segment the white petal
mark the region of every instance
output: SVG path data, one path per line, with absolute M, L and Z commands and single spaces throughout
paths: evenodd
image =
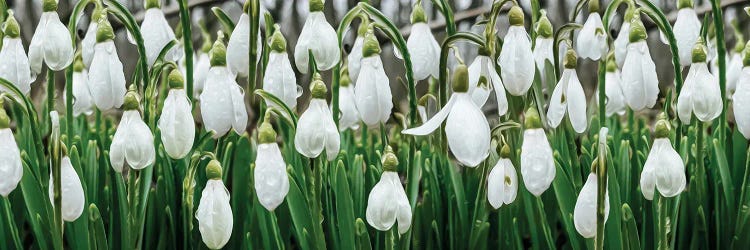
M 161 9 L 157 8 L 151 8 L 146 10 L 141 28 L 141 33 L 143 37 L 147 60 L 148 65 L 153 65 L 163 48 L 171 41 L 175 39 L 175 35 L 174 32 L 169 25 Z M 176 61 L 183 56 L 181 51 L 176 45 L 165 56 L 164 61 Z
M 389 84 L 389 80 L 384 71 L 380 57 L 378 55 L 365 58 L 361 61 L 361 65 L 360 76 L 355 87 L 355 102 L 362 121 L 369 126 L 374 126 L 378 124 L 387 122 L 393 106 L 392 101 L 392 96 Z
M 355 99 L 355 95 L 353 89 L 351 85 L 348 86 L 342 87 L 341 86 L 339 96 L 339 108 L 341 112 L 341 116 L 339 120 L 340 130 L 342 131 L 350 128 L 353 129 L 357 129 L 359 121 L 359 113 L 356 106 Z
M 505 158 L 501 158 L 492 169 L 488 177 L 487 196 L 489 202 L 495 209 L 499 208 L 504 204 L 510 204 L 515 198 L 517 190 L 517 177 L 511 161 Z
M 121 172 L 123 160 L 133 169 L 137 170 L 142 169 L 152 164 L 155 160 L 155 149 L 153 140 L 153 136 L 147 125 L 142 120 L 138 111 L 132 110 L 125 111 L 115 134 L 110 150 L 110 161 L 117 172 Z
M 297 84 L 295 75 L 290 62 L 286 53 L 281 53 L 273 51 L 269 53 L 268 65 L 264 74 L 263 89 L 274 95 L 280 99 L 291 109 L 295 109 L 297 102 Z
M 739 78 L 736 90 L 733 97 L 733 103 L 734 107 L 733 109 L 736 125 L 740 132 L 744 135 L 746 139 L 750 139 L 750 112 L 747 111 L 750 110 L 750 67 L 744 67 Z
M 73 98 L 74 96 L 73 107 L 74 115 L 78 116 L 82 114 L 88 115 L 92 113 L 94 105 L 93 101 L 88 84 L 88 73 L 85 69 L 81 72 L 73 72 L 72 78 Z
M 619 70 L 615 72 L 607 72 L 605 75 L 605 82 L 606 86 L 605 90 L 606 98 L 606 115 L 610 116 L 616 113 L 620 115 L 624 114 L 626 110 L 625 108 L 624 97 L 622 93 L 621 80 Z
M 92 96 L 97 107 L 102 111 L 120 107 L 123 104 L 126 91 L 123 67 L 120 61 L 113 41 L 111 40 L 96 44 L 94 56 L 90 70 L 88 82 Z
M 44 46 L 45 34 L 47 30 L 47 25 L 50 14 L 43 13 L 37 26 L 35 32 L 29 45 L 29 51 L 28 56 L 32 74 L 37 75 L 41 73 L 42 66 L 44 59 Z
M 0 156 L 0 176 L 4 176 L 0 180 L 0 195 L 3 197 L 8 197 L 9 193 L 13 191 L 17 186 L 21 179 L 23 174 L 23 170 L 20 153 L 14 137 L 10 128 L 3 129 L 0 129 L 0 152 L 4 152 Z
M 549 106 L 547 112 L 547 116 L 549 125 L 553 128 L 557 128 L 561 122 L 566 112 L 569 99 L 565 92 L 567 91 L 567 86 L 572 76 L 576 74 L 574 69 L 565 69 L 558 83 L 555 87 L 551 97 Z
M 487 58 L 485 62 L 485 66 L 489 75 L 489 79 L 491 82 L 491 84 L 495 91 L 498 113 L 499 116 L 505 115 L 508 110 L 508 103 L 505 91 L 505 87 L 500 77 L 495 69 L 495 63 L 493 59 Z
M 201 95 L 201 113 L 206 130 L 215 132 L 214 138 L 220 137 L 226 134 L 230 129 L 235 121 L 235 115 L 233 99 L 233 95 L 238 95 L 235 92 L 239 91 L 233 75 L 226 67 L 219 66 L 217 67 L 211 67 L 208 73 L 207 79 L 212 79 L 209 81 L 207 80 Z
M 325 109 L 327 109 L 325 100 L 321 99 L 312 99 L 306 111 L 299 117 L 294 143 L 296 150 L 301 154 L 309 158 L 315 158 L 319 156 L 325 145 L 327 136 L 326 131 L 327 128 L 325 119 Z
M 499 57 L 498 62 L 501 68 L 501 75 L 505 85 L 506 89 L 511 95 L 518 96 L 524 95 L 531 86 L 535 73 L 535 64 L 532 56 L 531 44 L 527 34 L 523 26 L 511 26 L 505 38 L 505 42 Z
M 655 174 L 655 169 L 659 163 L 659 156 L 655 154 L 650 153 L 647 158 L 640 176 L 640 188 L 644 196 L 648 200 L 653 200 L 656 183 Z M 655 153 L 654 148 L 650 150 Z
M 310 49 L 313 53 L 318 70 L 323 71 L 333 68 L 340 61 L 340 51 L 338 43 L 337 33 L 333 28 L 326 20 L 325 15 L 321 12 L 311 12 L 308 16 L 300 34 L 297 45 L 295 47 L 295 51 L 294 55 L 297 68 L 302 74 L 308 74 L 308 67 L 309 60 L 308 56 Z
M 51 70 L 55 71 L 59 71 L 65 68 L 71 64 L 74 58 L 75 49 L 73 46 L 71 38 L 69 33 L 67 27 L 62 24 L 57 13 L 55 12 L 46 12 L 41 15 L 48 15 L 46 29 L 42 31 L 43 40 L 42 44 L 44 56 L 44 61 Z
M 352 48 L 348 56 L 348 60 L 347 60 L 349 76 L 352 82 L 356 83 L 358 78 L 361 62 L 363 56 L 362 51 L 364 40 L 364 38 L 358 35 L 354 43 Z
M 0 52 L 0 73 L 0 77 L 1 77 L 10 82 L 20 90 L 24 94 L 28 94 L 31 88 L 30 84 L 34 80 L 32 76 L 28 58 L 27 57 L 22 42 L 20 38 L 15 38 L 5 37 L 3 40 L 2 49 Z M 6 92 L 5 87 L 0 86 L 0 92 Z
M 455 92 L 442 109 L 431 118 L 418 127 L 414 128 L 407 129 L 402 131 L 403 134 L 418 135 L 426 135 L 431 133 L 441 125 L 443 121 L 447 118 L 457 100 Z
M 194 97 L 198 98 L 204 87 L 210 67 L 210 60 L 208 54 L 204 53 L 200 53 L 196 62 L 194 72 L 194 83 L 193 88 L 194 86 L 193 93 Z
M 208 180 L 207 184 L 203 191 L 195 216 L 198 221 L 198 225 L 203 241 L 209 249 L 220 249 L 226 244 L 231 236 L 233 225 L 233 214 L 231 209 L 229 193 L 221 180 Z
M 286 164 L 282 156 L 280 149 L 276 143 L 259 144 L 255 164 L 254 176 L 255 184 L 255 189 L 257 193 L 259 202 L 269 211 L 272 211 L 282 203 L 288 192 L 289 188 L 289 182 L 286 170 Z
M 478 107 L 482 107 L 488 99 L 490 93 L 491 83 L 488 74 L 481 74 L 487 69 L 483 69 L 483 62 L 489 57 L 479 55 L 473 61 L 468 68 L 469 86 L 468 91 L 471 95 L 474 102 Z M 478 86 L 481 77 L 485 77 L 485 81 L 483 86 Z
M 567 106 L 569 118 L 572 126 L 577 133 L 582 133 L 586 130 L 588 122 L 586 115 L 586 97 L 580 82 L 577 75 L 574 71 L 570 78 L 568 83 L 566 92 L 568 100 L 568 104 Z
M 521 152 L 521 172 L 526 189 L 536 196 L 540 196 L 544 191 L 548 189 L 555 177 L 556 171 L 555 164 L 553 158 L 552 150 L 543 129 L 538 128 L 536 129 L 528 129 L 524 131 L 524 137 Z
M 457 99 L 446 121 L 445 129 L 449 148 L 459 162 L 470 167 L 474 167 L 481 163 L 489 154 L 490 138 L 490 132 L 488 123 L 485 116 L 467 94 L 463 93 L 456 93 L 454 97 Z
M 738 53 L 732 53 L 727 67 L 726 76 L 726 92 L 731 98 L 731 94 L 735 91 L 738 79 L 743 67 L 742 56 Z
M 627 49 L 629 42 L 630 23 L 626 21 L 622 23 L 622 24 L 617 37 L 614 42 L 615 55 L 615 59 L 618 67 L 622 69 L 624 65 L 627 54 Z
M 649 159 L 653 156 L 655 161 L 653 164 L 656 187 L 663 197 L 673 197 L 680 194 L 684 190 L 686 185 L 685 166 L 679 154 L 675 151 L 670 142 L 667 138 L 660 138 L 655 140 L 650 153 L 649 154 Z
M 705 64 L 701 64 L 697 69 L 696 76 L 699 80 L 692 85 L 695 89 L 692 96 L 692 109 L 699 121 L 708 122 L 718 117 L 722 110 L 723 103 L 721 97 L 720 88 L 718 84 L 718 80 L 714 75 L 709 72 L 707 67 Z
M 248 116 L 244 100 L 244 93 L 242 87 L 236 84 L 230 84 L 229 88 L 232 107 L 232 130 L 236 133 L 241 135 L 246 129 Z
M 195 124 L 192 115 L 192 109 L 191 104 L 187 97 L 184 89 L 173 89 L 170 90 L 164 103 L 158 126 L 161 132 L 161 139 L 165 150 L 169 156 L 175 159 L 179 159 L 183 158 L 189 153 L 192 148 L 195 135 Z
M 623 93 L 627 103 L 632 109 L 637 111 L 646 108 L 651 108 L 656 102 L 659 93 L 658 84 L 658 80 L 654 63 L 652 60 L 645 41 L 628 44 L 628 52 L 622 72 L 622 81 Z
M 332 115 L 331 111 L 326 105 L 322 106 L 323 112 L 323 116 L 322 118 L 324 121 L 326 141 L 325 146 L 327 158 L 330 161 L 334 160 L 339 152 L 340 146 L 340 136 Z
M 576 50 L 581 58 L 589 58 L 593 60 L 598 60 L 606 55 L 608 47 L 607 46 L 607 39 L 600 16 L 597 12 L 589 14 L 588 18 L 580 32 L 578 34 L 576 45 Z
M 73 167 L 69 157 L 66 156 L 61 159 L 61 170 L 60 174 L 61 178 L 61 195 L 62 199 L 61 203 L 62 217 L 64 221 L 71 222 L 77 220 L 82 213 L 85 205 L 85 200 L 84 193 L 80 179 L 78 175 Z M 51 201 L 54 200 L 54 179 L 50 175 L 48 192 Z
M 536 39 L 535 45 L 533 50 L 533 54 L 536 65 L 540 72 L 545 72 L 545 62 L 548 61 L 552 64 L 554 60 L 553 53 L 554 42 L 552 38 L 544 38 L 539 35 Z
M 681 66 L 689 66 L 692 62 L 692 51 L 700 34 L 701 22 L 692 8 L 683 8 L 679 10 L 674 26 L 673 31 L 677 44 Z
M 397 218 L 398 226 L 398 231 L 399 235 L 402 235 L 408 231 L 411 225 L 412 221 L 412 213 L 410 204 L 408 198 L 402 185 L 399 178 L 391 178 L 394 186 L 394 190 L 396 193 L 395 202 L 398 206 Z
M 84 37 L 81 41 L 81 54 L 82 60 L 87 69 L 91 66 L 94 55 L 94 47 L 96 44 L 96 34 L 98 29 L 98 25 L 96 21 L 91 21 L 89 25 L 86 33 Z
M 407 42 L 407 46 L 412 62 L 415 80 L 422 80 L 432 76 L 436 78 L 439 76 L 439 61 L 440 47 L 433 35 L 429 26 L 423 22 L 412 24 L 411 34 Z
M 382 175 L 380 180 L 372 189 L 368 197 L 366 212 L 366 218 L 369 225 L 380 231 L 386 231 L 390 229 L 396 221 L 399 210 L 398 204 L 395 202 L 397 195 L 394 183 L 397 180 L 400 186 L 399 178 L 396 172 L 386 171 Z
M 597 223 L 596 219 L 597 209 L 597 196 L 598 188 L 597 183 L 598 183 L 596 174 L 590 173 L 577 199 L 574 211 L 574 223 L 577 232 L 585 238 L 591 238 L 596 236 L 596 231 Z M 609 209 L 609 200 L 608 189 L 605 194 L 604 207 L 605 218 L 604 223 L 608 219 Z
M 231 71 L 241 76 L 245 76 L 248 74 L 249 66 L 249 50 L 250 44 L 249 40 L 250 36 L 250 17 L 246 13 L 242 13 L 229 39 L 227 46 L 227 55 L 226 53 L 227 66 Z M 258 46 L 262 46 L 262 44 L 258 44 Z M 269 65 L 270 63 L 270 57 L 269 59 Z

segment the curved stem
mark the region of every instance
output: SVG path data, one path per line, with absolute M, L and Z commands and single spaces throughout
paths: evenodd
M 332 90 L 332 114 L 336 125 L 338 128 L 339 120 L 339 115 L 340 111 L 339 102 L 339 92 L 340 86 L 341 68 L 345 58 L 344 56 L 343 49 L 339 50 L 341 56 L 339 61 L 334 68 L 333 73 L 333 78 L 331 90 Z M 346 13 L 346 14 L 341 21 L 337 29 L 337 37 L 339 48 L 343 48 L 342 40 L 343 40 L 343 35 L 347 30 L 353 20 L 359 15 L 361 11 L 361 7 L 356 6 Z
M 453 11 L 449 4 L 446 0 L 433 0 L 433 4 L 438 7 L 445 20 L 446 26 L 446 32 L 448 36 L 450 36 L 456 33 L 457 31 L 453 15 Z

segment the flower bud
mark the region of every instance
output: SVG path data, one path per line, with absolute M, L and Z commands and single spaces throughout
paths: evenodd
M 386 149 L 382 157 L 381 161 L 383 168 L 384 171 L 387 171 L 396 172 L 399 162 L 397 157 L 390 146 L 386 146 Z
M 364 40 L 363 49 L 362 47 L 363 58 L 366 58 L 374 55 L 378 55 L 381 51 L 381 49 L 379 43 L 372 30 L 370 28 L 365 36 Z
M 315 73 L 313 82 L 310 85 L 311 94 L 312 98 L 319 99 L 325 99 L 327 95 L 327 88 L 325 84 L 322 80 L 322 78 L 319 73 Z
M 126 94 L 124 98 L 124 102 L 122 106 L 124 110 L 137 110 L 139 107 L 139 97 L 135 90 L 135 85 L 131 84 L 129 91 Z
M 361 14 L 360 17 L 361 22 L 360 23 L 358 29 L 357 35 L 360 36 L 365 36 L 369 28 L 370 20 L 369 22 L 369 17 L 365 14 Z
M 263 122 L 259 128 L 258 137 L 258 142 L 261 144 L 271 143 L 275 143 L 277 135 L 272 126 L 267 120 Z
M 658 120 L 655 126 L 655 135 L 653 135 L 657 138 L 664 138 L 668 137 L 671 129 L 671 127 L 666 119 L 661 119 L 659 120 Z
M 464 93 L 468 91 L 468 68 L 462 63 L 458 65 L 454 71 L 453 80 L 452 82 L 453 86 L 453 91 L 459 93 Z
M 19 25 L 17 21 L 14 17 L 13 12 L 9 10 L 7 19 L 3 28 L 3 33 L 4 31 L 5 36 L 12 38 L 18 38 L 20 35 L 20 30 Z
M 542 128 L 542 125 L 541 120 L 539 114 L 536 108 L 536 107 L 531 106 L 525 113 L 525 118 L 524 123 L 525 129 L 529 129 Z
M 170 89 L 182 89 L 184 86 L 184 79 L 182 73 L 177 69 L 173 69 L 168 76 L 168 82 Z
M 101 18 L 98 23 L 98 26 L 96 36 L 97 43 L 100 43 L 109 40 L 113 40 L 115 37 L 112 26 L 106 18 Z M 106 13 L 106 8 L 102 11 Z
M 694 4 L 693 5 L 693 0 L 678 0 L 678 9 L 689 8 L 693 8 Z
M 274 27 L 275 30 L 271 38 L 270 49 L 271 47 L 272 51 L 279 52 L 285 52 L 286 50 L 286 40 L 280 30 L 280 26 L 277 24 L 275 24 Z
M 588 9 L 590 13 L 598 12 L 599 10 L 599 0 L 590 0 L 588 3 L 588 5 L 589 9 Z
M 417 3 L 415 4 L 411 14 L 411 22 L 412 24 L 419 23 L 426 23 L 426 19 L 423 7 L 421 5 L 421 1 L 417 1 Z
M 518 6 L 512 6 L 510 10 L 508 16 L 510 25 L 513 26 L 523 26 L 524 24 L 524 14 L 522 9 Z
M 146 9 L 157 8 L 161 8 L 160 0 L 145 0 L 144 4 L 144 8 Z
M 615 72 L 618 68 L 616 63 L 616 59 L 614 53 L 610 53 L 608 56 L 608 60 L 606 68 L 607 73 L 608 72 Z
M 53 12 L 57 11 L 58 5 L 57 0 L 43 0 L 42 4 L 43 6 L 43 12 Z
M 349 77 L 349 73 L 348 66 L 345 64 L 342 68 L 339 83 L 340 83 L 340 87 L 346 87 L 350 85 L 351 83 L 351 78 Z
M 510 158 L 511 151 L 509 146 L 507 145 L 509 144 L 503 144 L 503 145 L 498 147 L 497 149 L 498 151 L 497 153 L 499 154 L 500 158 L 506 158 L 506 159 Z
M 575 69 L 577 66 L 577 55 L 575 51 L 571 48 L 567 48 L 569 49 L 567 50 L 563 61 L 564 63 L 564 67 L 567 69 Z
M 216 160 L 211 160 L 206 167 L 206 177 L 210 180 L 221 180 L 222 176 L 222 168 L 220 162 Z
M 77 56 L 75 60 L 73 70 L 74 68 L 74 72 L 82 72 L 85 67 L 85 65 L 84 65 L 81 57 L 79 56 Z
M 309 11 L 312 12 L 319 12 L 324 10 L 324 0 L 310 0 L 309 3 Z M 248 1 L 249 3 L 249 0 Z
M 223 37 L 223 33 L 220 32 L 218 37 L 214 43 L 209 53 L 210 60 L 211 64 L 212 67 L 219 66 L 226 66 L 226 47 L 222 41 Z
M 704 41 L 703 42 L 703 38 L 699 38 L 692 50 L 692 61 L 693 63 L 697 63 L 706 62 L 707 56 L 707 48 Z
M 642 22 L 638 16 L 637 11 L 634 14 L 634 18 L 632 18 L 630 22 L 631 24 L 629 36 L 629 39 L 630 43 L 634 43 L 639 41 L 644 40 L 648 37 L 647 36 L 646 30 Z
M 539 21 L 537 32 L 541 37 L 546 38 L 552 38 L 554 34 L 553 29 L 553 27 L 550 21 L 547 17 L 546 15 L 546 11 L 541 10 L 543 14 Z

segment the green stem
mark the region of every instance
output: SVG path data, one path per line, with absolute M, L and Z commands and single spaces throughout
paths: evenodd
M 14 221 L 12 211 L 8 197 L 3 197 L 3 203 L 6 217 L 13 241 L 14 245 L 16 249 L 24 249 L 22 246 L 17 227 L 16 228 L 17 224 Z
M 668 213 L 668 207 L 666 203 L 666 198 L 662 196 L 658 191 L 655 195 L 657 196 L 656 206 L 657 206 L 656 220 L 657 232 L 657 249 L 662 250 L 666 250 L 670 249 L 669 244 L 668 236 L 669 230 L 669 226 L 666 222 L 669 220 Z
M 599 135 L 599 143 L 598 162 L 596 171 L 597 177 L 597 203 L 596 226 L 595 249 L 600 250 L 604 248 L 604 241 L 605 219 L 607 215 L 605 210 L 607 199 L 606 200 L 607 190 L 607 152 L 608 150 L 606 141 L 607 133 L 606 129 L 601 129 Z M 606 60 L 600 60 L 600 76 L 601 73 Z M 604 121 L 602 116 L 600 120 Z M 604 99 L 601 97 L 600 102 Z M 601 82 L 600 87 L 601 89 Z
M 73 92 L 72 81 L 73 67 L 71 66 L 66 69 L 65 74 L 65 80 L 66 78 L 65 85 L 66 85 L 65 92 L 66 123 L 67 143 L 68 145 L 73 146 L 72 144 L 75 128 L 75 124 L 73 116 Z
M 46 119 L 45 120 L 46 127 L 49 131 L 48 132 L 52 133 L 51 126 L 51 118 L 48 113 L 55 110 L 55 72 L 48 68 L 46 72 L 47 80 L 47 87 L 46 106 L 46 110 L 47 114 L 45 114 Z
M 726 97 L 726 47 L 724 33 L 724 24 L 720 1 L 721 0 L 710 0 L 711 4 L 716 37 L 719 72 L 719 83 L 722 101 L 722 110 L 717 123 L 716 128 L 718 135 L 719 141 L 723 141 L 726 136 L 725 125 L 726 127 L 726 111 L 728 103 Z
M 257 40 L 259 28 L 259 13 L 260 5 L 259 0 L 246 0 L 251 1 L 250 6 L 248 9 L 248 15 L 250 16 L 249 49 L 249 58 L 248 83 L 249 93 L 251 93 L 255 90 L 256 86 L 256 82 L 257 54 Z M 252 107 L 254 100 L 254 95 L 250 95 L 250 103 Z
M 454 21 L 453 12 L 449 4 L 446 0 L 433 0 L 433 2 L 439 9 L 445 20 L 446 26 L 446 31 L 448 36 L 450 36 L 456 33 L 457 29 Z
M 63 223 L 62 214 L 62 210 L 61 167 L 61 150 L 59 138 L 51 135 L 49 144 L 49 152 L 51 159 L 51 163 L 53 183 L 53 193 L 54 215 L 54 219 L 55 227 L 57 231 L 56 234 L 60 236 L 60 241 L 58 245 L 62 247 Z M 55 135 L 54 131 L 52 135 Z
M 188 0 L 179 0 L 178 3 L 179 7 L 181 27 L 182 27 L 184 52 L 186 68 L 186 93 L 189 100 L 193 101 L 193 87 L 194 83 L 193 64 L 193 47 L 191 25 L 190 16 L 188 8 Z
M 135 249 L 137 244 L 138 239 L 137 235 L 139 234 L 137 230 L 138 228 L 136 221 L 137 205 L 137 199 L 136 195 L 137 191 L 136 178 L 136 171 L 132 169 L 129 170 L 128 187 L 128 206 L 130 207 L 129 211 L 128 222 L 128 229 L 131 233 L 131 242 L 128 242 L 129 246 Z

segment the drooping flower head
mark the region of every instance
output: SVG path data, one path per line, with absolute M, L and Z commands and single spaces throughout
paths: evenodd
M 729 54 L 729 58 L 726 70 L 726 85 L 725 89 L 727 97 L 731 98 L 736 89 L 737 85 L 739 81 L 743 66 L 743 58 L 742 53 L 745 47 L 745 45 L 742 40 L 742 33 L 738 31 L 738 35 L 735 36 L 737 40 L 735 46 Z M 718 61 L 716 65 L 718 68 Z M 718 69 L 714 72 L 718 72 Z
M 3 100 L 0 96 L 0 153 L 0 176 L 4 176 L 0 180 L 0 196 L 7 197 L 16 188 L 22 177 L 23 173 L 23 169 L 20 152 L 12 131 L 10 128 L 10 119 L 6 113 L 3 104 Z
M 603 26 L 602 19 L 598 12 L 599 10 L 599 0 L 591 0 L 588 2 L 589 6 L 589 15 L 583 27 L 578 35 L 576 43 L 576 49 L 582 58 L 588 58 L 596 61 L 606 56 L 608 50 L 607 35 Z
M 268 63 L 265 72 L 263 82 L 263 89 L 277 97 L 285 103 L 290 109 L 294 109 L 297 104 L 297 99 L 300 95 L 294 72 L 286 50 L 286 40 L 280 30 L 280 26 L 275 25 L 275 30 L 271 38 L 270 45 L 271 51 L 268 56 Z
M 676 43 L 679 53 L 680 63 L 682 67 L 689 66 L 692 62 L 692 57 L 691 53 L 700 35 L 701 23 L 693 7 L 693 0 L 678 0 L 678 9 L 679 9 L 677 17 L 673 27 L 673 31 L 677 44 Z
M 524 28 L 524 15 L 522 9 L 517 6 L 512 6 L 508 14 L 510 25 L 511 25 L 505 38 L 498 62 L 501 68 L 501 75 L 505 85 L 506 90 L 512 95 L 517 96 L 525 95 L 531 86 L 535 73 L 535 65 L 529 37 Z
M 380 231 L 388 231 L 398 221 L 398 231 L 399 235 L 406 233 L 410 228 L 412 220 L 412 213 L 410 204 L 397 172 L 398 160 L 390 146 L 387 147 L 382 159 L 383 172 L 379 181 L 369 193 L 366 211 L 366 217 L 368 224 Z
M 706 62 L 707 54 L 707 49 L 701 38 L 692 51 L 692 63 L 677 101 L 677 110 L 680 120 L 684 123 L 689 124 L 693 113 L 702 122 L 708 122 L 718 117 L 722 110 L 723 105 L 717 78 L 708 70 L 708 66 Z
M 162 10 L 160 0 L 144 0 L 144 6 L 146 10 L 143 21 L 141 25 L 141 33 L 143 37 L 144 46 L 146 51 L 147 62 L 149 66 L 153 65 L 162 50 L 170 41 L 175 40 L 175 34 L 171 27 L 170 27 Z M 163 59 L 166 61 L 177 61 L 183 57 L 183 51 L 177 46 L 173 46 Z
M 65 152 L 67 151 L 63 144 L 63 155 L 60 166 L 61 202 L 62 218 L 64 221 L 71 222 L 76 221 L 81 215 L 85 207 L 85 198 L 84 192 L 80 178 L 78 174 L 74 168 L 70 159 Z M 50 201 L 54 201 L 54 178 L 51 172 L 50 174 L 48 192 Z M 53 208 L 54 206 L 54 202 L 52 202 Z
M 161 131 L 161 139 L 165 150 L 170 157 L 174 159 L 180 159 L 186 157 L 192 148 L 195 135 L 195 125 L 192 113 L 192 105 L 184 88 L 184 80 L 182 75 L 179 70 L 175 69 L 168 75 L 168 81 L 170 89 L 164 103 L 161 115 L 159 119 L 158 126 Z
M 630 25 L 631 21 L 636 13 L 636 9 L 632 1 L 628 1 L 628 8 L 627 8 L 619 31 L 617 37 L 614 42 L 614 49 L 616 62 L 618 68 L 622 69 L 624 65 L 626 56 L 627 56 L 628 46 L 630 43 L 629 37 L 630 31 Z
M 738 129 L 746 138 L 750 138 L 750 112 L 746 112 L 750 109 L 750 43 L 749 41 L 742 53 L 744 66 L 738 80 L 737 88 L 733 96 L 733 100 L 735 121 Z
M 75 49 L 69 32 L 66 26 L 62 24 L 57 12 L 57 0 L 43 0 L 42 3 L 43 12 L 29 46 L 29 61 L 31 68 L 31 74 L 38 75 L 41 71 L 44 62 L 50 70 L 57 71 L 61 70 L 69 66 L 72 62 L 74 58 Z
M 500 208 L 503 205 L 512 203 L 516 197 L 518 188 L 518 184 L 516 170 L 509 158 L 510 156 L 510 149 L 507 144 L 506 144 L 501 147 L 500 153 L 500 159 L 492 169 L 488 177 L 487 188 L 487 198 L 492 207 L 496 209 Z
M 340 79 L 339 98 L 339 110 L 341 111 L 341 115 L 339 119 L 339 130 L 342 131 L 348 129 L 353 129 L 355 130 L 359 127 L 360 115 L 357 109 L 356 102 L 355 103 L 356 97 L 354 91 L 354 86 L 351 85 L 350 74 L 346 66 L 342 68 Z
M 128 166 L 134 170 L 143 169 L 155 162 L 155 148 L 153 135 L 148 126 L 143 121 L 139 112 L 139 98 L 136 92 L 133 84 L 126 95 L 123 107 L 124 111 L 121 119 L 113 138 L 110 148 L 110 161 L 114 170 L 121 174 L 123 167 Z
M 276 133 L 269 122 L 269 117 L 267 117 L 258 129 L 258 146 L 254 172 L 254 185 L 259 201 L 268 211 L 272 211 L 284 201 L 289 189 L 289 179 L 286 169 L 287 164 L 284 160 L 276 140 Z
M 210 69 L 210 60 L 209 53 L 212 47 L 212 42 L 210 33 L 204 31 L 202 35 L 203 37 L 203 44 L 196 58 L 194 67 L 193 72 L 194 77 L 193 82 L 193 96 L 197 99 L 199 99 L 207 80 L 207 76 Z
M 625 102 L 622 90 L 621 75 L 620 71 L 617 67 L 615 61 L 616 59 L 611 57 L 608 61 L 605 76 L 605 93 L 606 97 L 605 104 L 605 113 L 608 117 L 614 115 L 612 114 L 624 115 L 626 110 Z M 610 55 L 614 55 L 611 52 Z
M 0 53 L 0 77 L 10 82 L 20 90 L 24 94 L 28 94 L 31 89 L 30 85 L 35 79 L 35 75 L 32 74 L 28 59 L 20 37 L 20 28 L 18 23 L 14 17 L 13 11 L 8 10 L 8 16 L 3 27 L 3 32 L 4 36 Z M 4 87 L 0 86 L 0 93 L 9 91 Z
M 654 191 L 656 188 L 663 197 L 673 197 L 680 194 L 686 187 L 685 165 L 679 154 L 674 149 L 668 137 L 671 129 L 668 121 L 664 119 L 660 119 L 656 124 L 655 129 L 655 139 L 651 148 L 640 177 L 640 187 L 645 199 L 652 200 L 654 196 Z
M 484 114 L 472 100 L 468 92 L 468 70 L 465 65 L 461 64 L 454 70 L 453 87 L 453 93 L 448 101 L 442 109 L 429 120 L 425 122 L 419 127 L 407 129 L 402 131 L 403 134 L 417 135 L 426 135 L 435 131 L 446 119 L 445 132 L 447 137 L 449 149 L 460 163 L 469 167 L 475 167 L 485 160 L 489 154 L 490 140 L 490 134 L 489 125 Z
M 107 18 L 101 17 L 99 21 L 96 38 L 97 42 L 94 49 L 94 57 L 89 72 L 88 81 L 91 94 L 96 105 L 100 110 L 109 110 L 113 108 L 119 108 L 123 103 L 126 92 L 123 66 L 118 56 L 114 42 L 115 35 L 111 26 Z M 101 12 L 106 13 L 106 8 Z
M 626 102 L 630 108 L 636 111 L 655 106 L 659 91 L 657 75 L 655 65 L 649 51 L 646 41 L 647 36 L 645 28 L 639 17 L 639 13 L 636 13 L 630 23 L 629 43 L 627 53 L 622 71 L 622 84 L 623 92 Z
M 95 47 L 97 40 L 98 25 L 100 18 L 107 18 L 107 13 L 102 11 L 104 10 L 100 1 L 94 1 L 95 7 L 91 14 L 90 21 L 88 28 L 81 42 L 81 54 L 83 62 L 87 70 L 91 67 L 94 55 Z
M 549 124 L 552 128 L 556 128 L 561 122 L 567 112 L 572 126 L 577 133 L 582 133 L 587 129 L 586 106 L 586 97 L 576 72 L 577 60 L 576 52 L 569 48 L 564 59 L 564 69 L 560 80 L 556 86 L 553 92 L 547 114 Z
M 556 174 L 556 170 L 552 150 L 544 130 L 536 107 L 530 107 L 526 112 L 524 126 L 525 127 L 521 152 L 521 174 L 527 190 L 536 196 L 540 196 L 543 192 L 547 190 L 554 179 Z
M 579 234 L 585 238 L 592 238 L 596 236 L 597 230 L 597 204 L 598 182 L 596 173 L 591 172 L 588 176 L 586 181 L 577 198 L 574 210 L 574 214 L 573 217 L 576 230 Z M 610 209 L 608 189 L 605 191 L 604 208 L 604 224 L 607 221 Z
M 545 80 L 547 78 L 545 74 L 546 72 L 546 63 L 548 62 L 552 65 L 554 65 L 554 34 L 553 27 L 550 21 L 547 17 L 545 10 L 541 10 L 541 17 L 536 28 L 537 35 L 533 51 L 533 55 L 536 65 L 536 67 L 542 75 L 541 79 Z
M 379 44 L 371 29 L 365 36 L 364 44 L 362 49 L 363 57 L 361 61 L 361 67 L 358 80 L 354 89 L 356 106 L 362 121 L 369 126 L 374 126 L 388 121 L 393 106 L 392 101 L 392 96 L 388 77 L 385 73 L 380 55 L 381 50 Z
M 198 221 L 199 230 L 204 244 L 211 249 L 221 249 L 229 240 L 231 236 L 233 227 L 233 214 L 230 203 L 230 195 L 222 180 L 222 169 L 220 163 L 216 160 L 211 160 L 206 168 L 206 176 L 208 180 L 201 196 L 195 216 Z
M 322 71 L 329 70 L 339 63 L 341 51 L 338 44 L 337 33 L 327 21 L 323 12 L 324 4 L 324 0 L 310 0 L 309 3 L 310 12 L 299 36 L 294 55 L 296 66 L 300 73 L 307 74 L 309 70 L 309 53 L 312 52 L 318 70 Z
M 361 61 L 363 57 L 362 54 L 362 50 L 364 43 L 365 36 L 369 28 L 370 21 L 368 15 L 362 14 L 358 17 L 361 21 L 358 28 L 357 32 L 357 36 L 350 52 L 347 59 L 347 64 L 349 71 L 349 77 L 352 82 L 356 83 L 360 70 Z
M 310 85 L 311 95 L 312 98 L 306 111 L 300 116 L 295 136 L 294 144 L 297 152 L 309 158 L 317 158 L 325 148 L 327 159 L 330 161 L 334 160 L 339 151 L 340 145 L 340 136 L 330 110 L 326 102 L 327 89 L 320 75 L 316 73 L 313 81 Z
M 94 107 L 94 101 L 90 91 L 90 88 L 88 82 L 88 72 L 85 67 L 80 57 L 77 58 L 74 64 L 74 68 L 72 76 L 72 84 L 74 101 L 73 102 L 73 111 L 75 116 L 78 116 L 82 114 L 86 115 L 90 115 L 93 111 Z
M 215 132 L 213 138 L 218 138 L 226 134 L 231 128 L 236 134 L 241 134 L 246 130 L 248 116 L 244 100 L 244 94 L 242 89 L 235 80 L 235 76 L 226 66 L 226 48 L 223 43 L 223 34 L 220 33 L 210 52 L 210 57 L 211 67 L 206 78 L 211 80 L 206 82 L 204 89 L 200 96 L 201 104 L 201 114 L 203 118 L 204 125 L 207 130 Z
M 439 67 L 440 47 L 427 23 L 427 20 L 421 4 L 421 0 L 418 0 L 414 5 L 411 16 L 411 32 L 407 42 L 407 48 L 411 57 L 415 80 L 419 81 L 427 78 L 431 76 L 436 78 L 439 77 Z M 402 57 L 398 50 L 394 50 L 398 58 Z
M 250 18 L 248 10 L 252 1 L 251 0 L 247 0 L 242 8 L 244 10 L 239 19 L 237 25 L 233 30 L 227 45 L 227 67 L 234 73 L 240 76 L 247 76 L 249 71 L 250 61 L 249 63 L 250 41 Z M 259 30 L 257 33 L 256 52 L 256 63 L 260 61 L 263 45 Z M 256 29 L 260 30 L 260 24 Z M 279 31 L 278 27 L 275 31 Z

